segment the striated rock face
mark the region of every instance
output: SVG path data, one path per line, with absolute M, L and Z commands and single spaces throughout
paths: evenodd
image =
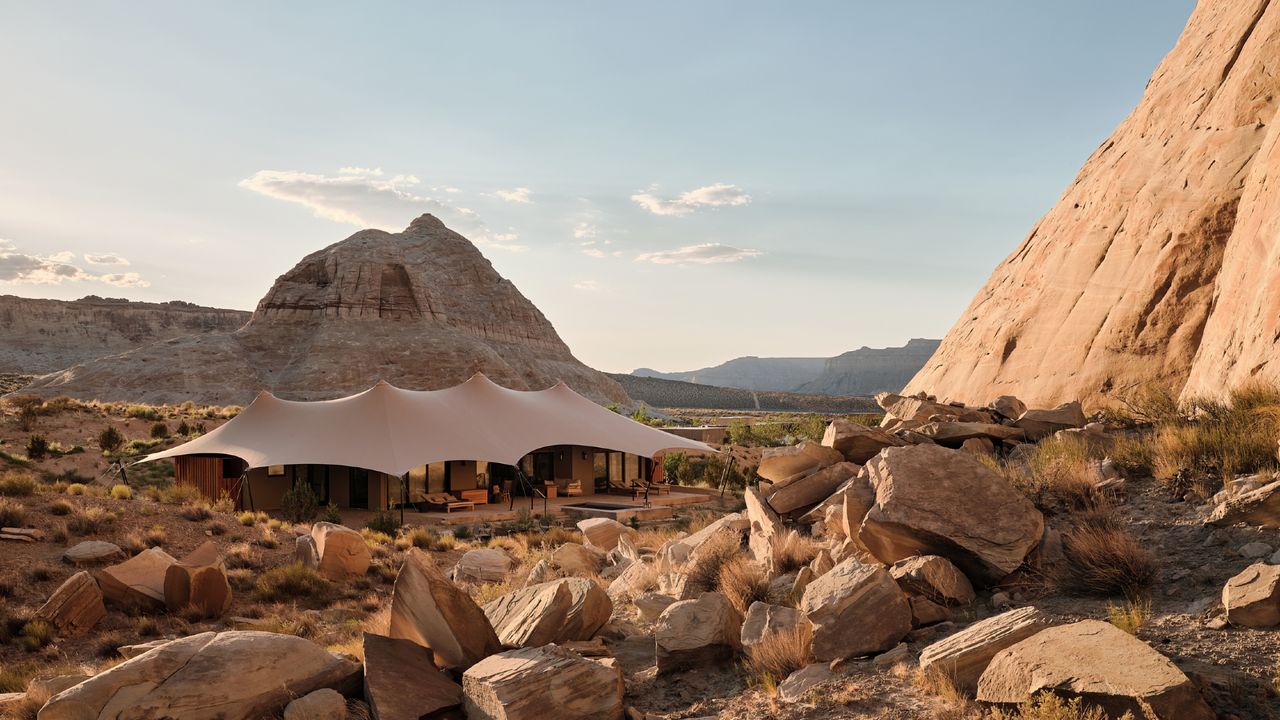
M 1275 117 L 1280 87 L 1273 60 L 1280 51 L 1280 4 L 1266 0 L 1201 0 L 1176 45 L 1156 70 L 1138 107 L 1090 157 L 1074 182 L 1013 253 L 1001 263 L 905 393 L 936 392 L 954 401 L 985 402 L 1000 394 L 1012 394 L 1037 407 L 1074 399 L 1096 404 L 1132 385 L 1159 383 L 1190 395 L 1214 395 L 1251 378 L 1280 379 L 1280 363 L 1271 362 L 1280 338 L 1280 233 L 1276 233 L 1280 155 Z
M 0 365 L 0 373 L 39 375 L 54 372 L 102 357 L 129 351 L 147 344 L 195 334 L 236 331 L 250 319 L 250 312 L 202 307 L 182 302 L 157 303 L 135 302 L 90 296 L 74 301 L 23 298 L 4 294 L 0 299 Z
M 37 380 L 27 390 L 52 395 L 159 403 L 195 402 L 225 404 L 246 403 L 262 388 L 289 399 L 308 400 L 327 399 L 366 389 L 381 379 L 409 389 L 438 389 L 458 384 L 480 371 L 499 384 L 516 389 L 543 389 L 563 380 L 577 391 L 599 401 L 628 402 L 626 394 L 615 381 L 577 361 L 541 312 L 493 268 L 469 240 L 447 228 L 432 215 L 421 216 L 400 234 L 368 229 L 308 256 L 275 282 L 244 327 L 233 333 L 208 333 L 146 346 L 120 355 L 86 363 Z
M 812 380 L 796 388 L 799 392 L 835 395 L 872 395 L 884 391 L 897 392 L 910 380 L 911 376 L 923 366 L 939 346 L 939 339 L 910 339 L 903 347 L 881 348 L 864 347 L 827 359 L 822 373 Z

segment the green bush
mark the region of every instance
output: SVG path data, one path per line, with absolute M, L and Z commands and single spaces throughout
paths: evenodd
M 319 500 L 309 482 L 297 482 L 281 497 L 281 513 L 285 519 L 293 523 L 311 522 L 316 518 L 319 512 Z
M 342 524 L 342 517 L 339 507 L 331 502 L 325 507 L 325 520 L 331 523 L 338 524 Z
M 370 530 L 390 536 L 394 536 L 399 531 L 399 523 L 395 515 L 391 511 L 385 510 L 378 510 L 365 526 Z
M 117 451 L 125 444 L 126 440 L 123 434 L 112 425 L 108 425 L 99 434 L 97 440 L 99 446 L 104 452 L 109 454 Z
M 475 533 L 471 525 L 461 525 L 453 528 L 453 535 L 456 540 L 466 540 L 472 537 Z
M 126 417 L 152 421 L 158 421 L 162 419 L 161 414 L 154 408 L 142 405 L 133 405 L 126 409 Z
M 150 437 L 153 439 L 167 439 L 170 435 L 170 430 L 166 422 L 161 421 L 153 424 L 150 430 Z
M 49 455 L 50 447 L 49 442 L 45 436 L 38 434 L 34 434 L 29 437 L 26 447 L 26 453 L 29 459 L 34 460 L 43 460 Z
M 177 435 L 185 437 L 192 435 L 192 429 L 184 419 L 177 426 L 175 431 Z

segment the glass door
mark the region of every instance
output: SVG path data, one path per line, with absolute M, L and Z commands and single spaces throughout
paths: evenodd
M 350 508 L 369 509 L 369 473 L 367 469 L 351 467 L 349 474 L 349 504 Z

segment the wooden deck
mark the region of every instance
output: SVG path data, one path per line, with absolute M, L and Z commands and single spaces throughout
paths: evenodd
M 419 512 L 407 507 L 404 511 L 405 525 L 461 525 L 504 522 L 514 520 L 519 510 L 530 508 L 529 497 L 516 497 L 514 510 L 509 503 L 476 505 L 474 510 L 467 511 L 457 510 L 449 513 L 439 512 Z M 598 502 L 640 508 L 644 507 L 643 499 L 633 499 L 627 495 L 611 495 L 600 494 L 569 497 L 546 498 L 546 513 L 552 516 L 566 516 L 561 508 L 566 505 L 588 502 Z M 652 494 L 649 499 L 652 506 L 678 506 L 710 502 L 719 495 L 693 489 L 673 490 L 661 495 Z M 357 509 L 341 509 L 343 524 L 355 528 L 363 527 L 374 515 L 373 511 Z M 544 502 L 543 498 L 534 498 L 532 512 L 539 516 L 543 514 Z M 401 511 L 397 509 L 393 511 L 398 520 Z

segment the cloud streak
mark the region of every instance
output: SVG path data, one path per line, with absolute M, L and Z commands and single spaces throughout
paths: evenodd
M 126 259 L 117 255 L 108 253 L 109 254 L 85 254 L 84 258 L 86 262 L 96 265 L 130 265 L 130 262 Z
M 334 176 L 298 171 L 261 170 L 241 181 L 239 186 L 273 199 L 300 205 L 309 209 L 318 217 L 362 228 L 375 228 L 390 232 L 400 232 L 415 218 L 424 213 L 431 213 L 478 245 L 510 251 L 519 251 L 525 248 L 515 242 L 516 233 L 494 233 L 472 210 L 448 201 L 422 194 L 421 180 L 413 175 L 386 176 L 380 168 L 343 167 Z
M 635 257 L 635 261 L 666 265 L 704 265 L 733 263 L 765 254 L 760 250 L 738 248 L 718 243 L 705 243 L 687 246 L 672 250 L 640 254 Z
M 531 192 L 529 188 L 525 187 L 520 187 L 509 190 L 496 190 L 492 195 L 507 202 L 521 204 L 527 204 L 531 203 Z
M 73 263 L 75 255 L 69 252 L 60 252 L 45 257 L 20 251 L 12 241 L 0 239 L 0 282 L 43 285 L 59 285 L 65 282 L 99 282 L 116 287 L 135 288 L 149 287 L 150 283 L 142 279 L 138 273 L 112 273 L 97 275 L 88 272 Z M 128 264 L 124 259 L 109 255 L 120 262 L 110 264 Z
M 690 214 L 702 208 L 730 206 L 743 206 L 749 204 L 752 198 L 744 189 L 732 184 L 718 183 L 685 192 L 675 198 L 666 198 L 655 195 L 656 189 L 632 195 L 631 199 L 652 214 L 663 216 L 681 216 Z

